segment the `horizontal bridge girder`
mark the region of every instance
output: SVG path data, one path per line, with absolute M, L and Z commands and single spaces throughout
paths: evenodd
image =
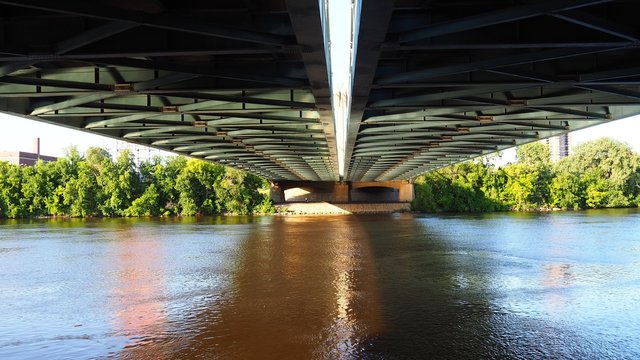
M 287 38 L 277 35 L 260 33 L 236 28 L 228 28 L 209 23 L 203 23 L 195 19 L 173 14 L 160 15 L 156 14 L 152 15 L 132 10 L 127 11 L 121 8 L 112 8 L 104 5 L 96 6 L 86 2 L 66 0 L 53 3 L 39 0 L 22 0 L 18 1 L 2 0 L 0 4 L 8 5 L 65 14 L 81 16 L 147 26 L 196 34 L 264 44 L 277 45 L 286 45 L 291 43 Z
M 585 49 L 556 49 L 503 56 L 487 60 L 483 60 L 455 65 L 449 65 L 438 68 L 411 71 L 384 77 L 377 81 L 378 84 L 390 84 L 408 81 L 409 82 L 469 72 L 517 65 L 536 62 L 554 60 L 607 51 L 611 49 L 593 48 L 587 48 Z
M 413 30 L 402 34 L 398 37 L 400 42 L 408 42 L 432 37 L 441 36 L 457 32 L 466 31 L 498 24 L 506 22 L 511 22 L 537 16 L 593 5 L 610 1 L 611 0 L 557 0 L 555 1 L 543 1 L 536 3 L 489 12 L 443 23 L 437 23 L 418 30 Z

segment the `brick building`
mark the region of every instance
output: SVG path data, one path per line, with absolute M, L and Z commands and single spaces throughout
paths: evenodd
M 45 162 L 57 161 L 57 157 L 48 156 L 40 154 L 40 139 L 36 138 L 34 141 L 34 152 L 14 151 L 0 151 L 0 161 L 6 161 L 12 164 L 18 165 L 33 166 L 38 160 L 42 160 Z

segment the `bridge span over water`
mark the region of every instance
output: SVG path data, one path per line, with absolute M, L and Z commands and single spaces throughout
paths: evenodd
M 317 0 L 248 0 L 242 1 L 158 0 L 110 0 L 92 1 L 0 0 L 0 111 L 245 169 L 275 182 L 402 181 L 443 166 L 540 139 L 640 113 L 640 1 L 560 0 L 545 1 L 495 0 L 472 1 L 442 0 L 356 1 L 352 9 L 353 27 L 352 96 L 335 101 L 351 102 L 348 124 L 335 123 L 332 109 L 327 5 Z

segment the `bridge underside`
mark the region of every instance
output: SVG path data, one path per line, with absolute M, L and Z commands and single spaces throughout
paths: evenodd
M 553 1 L 452 1 L 448 0 L 379 2 L 364 0 L 362 8 L 347 153 L 350 164 L 346 180 L 382 181 L 411 178 L 430 170 L 525 143 L 640 113 L 640 48 L 640 27 L 637 18 L 640 2 L 630 1 L 557 0 Z
M 321 19 L 317 0 L 235 1 L 161 1 L 157 0 L 59 1 L 20 0 L 0 2 L 1 21 L 0 36 L 0 110 L 55 124 L 84 130 L 160 149 L 230 165 L 273 179 L 337 181 L 337 165 Z
M 275 180 L 337 181 L 339 177 L 321 13 L 317 0 L 175 1 L 171 0 L 101 1 L 0 0 L 0 110 L 50 123 L 96 133 L 181 154 L 226 164 Z M 511 0 L 461 1 L 441 0 L 412 0 L 382 1 L 362 0 L 356 52 L 351 114 L 346 146 L 346 181 L 382 181 L 410 179 L 426 171 L 521 144 L 640 113 L 640 29 L 636 17 L 640 10 L 640 1 L 577 0 L 529 1 Z

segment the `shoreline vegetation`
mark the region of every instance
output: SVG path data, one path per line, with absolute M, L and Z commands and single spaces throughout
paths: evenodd
M 128 217 L 151 216 L 179 216 L 233 214 L 237 215 L 273 213 L 274 208 L 268 194 L 269 185 L 266 180 L 246 172 L 210 162 L 178 156 L 164 159 L 157 157 L 136 164 L 132 153 L 125 149 L 114 160 L 106 149 L 95 147 L 90 148 L 82 155 L 72 146 L 65 156 L 54 162 L 45 163 L 40 161 L 34 166 L 19 166 L 0 161 L 0 218 L 71 217 Z
M 640 203 L 640 155 L 636 153 L 626 144 L 607 138 L 603 138 L 578 145 L 571 154 L 555 163 L 551 163 L 548 145 L 538 142 L 519 146 L 516 153 L 517 161 L 500 167 L 492 165 L 490 156 L 456 164 L 419 176 L 415 182 L 415 198 L 411 210 L 418 212 L 472 212 L 573 210 L 638 207 Z
M 34 166 L 19 166 L 0 161 L 0 218 L 113 217 L 273 214 L 278 211 L 269 197 L 269 183 L 264 179 L 246 172 L 210 162 L 180 156 L 165 158 L 156 157 L 136 164 L 132 152 L 125 150 L 114 159 L 106 149 L 94 147 L 81 154 L 72 146 L 65 156 L 54 162 L 45 163 L 40 161 Z M 555 163 L 550 163 L 548 147 L 539 142 L 518 146 L 517 161 L 498 167 L 492 164 L 492 156 L 462 162 L 419 176 L 415 181 L 415 199 L 411 204 L 411 211 L 425 213 L 446 212 L 546 211 L 603 208 L 638 207 L 640 203 L 640 157 L 627 145 L 608 138 L 603 138 L 577 146 L 573 154 Z

